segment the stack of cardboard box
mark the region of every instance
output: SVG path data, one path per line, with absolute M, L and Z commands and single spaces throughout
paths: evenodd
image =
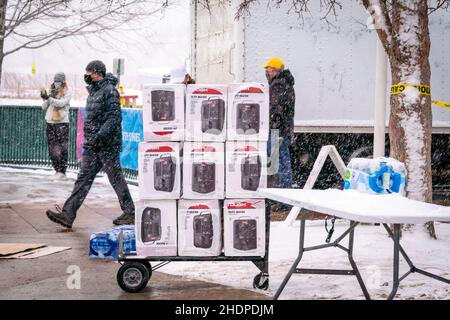
M 144 87 L 143 121 L 145 142 L 139 145 L 139 183 L 140 199 L 136 213 L 136 247 L 138 256 L 219 256 L 224 248 L 225 256 L 264 256 L 265 240 L 265 210 L 264 201 L 258 194 L 258 189 L 266 187 L 267 151 L 266 146 L 269 132 L 269 108 L 268 87 L 262 84 L 204 85 L 158 84 Z
M 227 256 L 263 256 L 265 245 L 265 201 L 259 197 L 258 190 L 267 186 L 267 142 L 269 134 L 269 93 L 268 87 L 262 84 L 243 83 L 245 84 L 233 84 L 229 86 L 228 95 L 228 124 L 226 148 L 226 199 L 224 203 L 224 251 Z
M 181 84 L 156 84 L 146 86 L 143 91 L 143 118 L 144 142 L 140 143 L 138 151 L 138 176 L 140 200 L 137 206 L 135 223 L 136 227 L 136 251 L 138 256 L 177 256 L 177 201 L 181 195 L 181 182 L 182 142 L 184 138 L 184 112 L 185 86 Z
M 219 256 L 222 251 L 222 215 L 221 204 L 225 194 L 225 151 L 224 144 L 226 137 L 226 129 L 227 87 L 222 85 L 188 85 L 186 92 L 186 140 L 184 144 L 183 171 L 183 198 L 180 202 L 178 216 L 179 228 L 178 251 L 180 256 Z

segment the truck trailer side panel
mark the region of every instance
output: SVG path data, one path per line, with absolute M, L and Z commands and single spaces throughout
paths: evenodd
M 226 83 L 245 81 L 266 81 L 262 66 L 266 60 L 274 56 L 282 58 L 295 77 L 296 103 L 295 117 L 297 129 L 308 131 L 308 128 L 323 128 L 321 132 L 364 132 L 370 132 L 373 127 L 375 74 L 376 32 L 370 25 L 369 13 L 356 1 L 345 2 L 336 17 L 329 16 L 329 24 L 323 21 L 318 2 L 314 2 L 309 5 L 312 15 L 305 14 L 302 21 L 294 11 L 289 12 L 289 4 L 283 3 L 278 6 L 267 6 L 265 2 L 251 5 L 251 13 L 238 21 L 234 19 L 236 5 L 240 1 L 219 1 L 223 4 L 213 6 L 210 12 L 197 4 L 197 14 L 192 22 L 197 28 L 193 61 L 198 81 Z M 432 99 L 450 102 L 450 63 L 447 58 L 450 51 L 450 24 L 449 13 L 444 10 L 439 10 L 430 15 L 430 32 L 432 44 L 430 59 L 432 74 Z M 440 132 L 450 132 L 450 110 L 433 105 L 433 126 Z M 385 92 L 387 97 L 386 119 L 389 120 L 389 92 Z M 390 82 L 390 70 L 388 70 L 388 91 Z

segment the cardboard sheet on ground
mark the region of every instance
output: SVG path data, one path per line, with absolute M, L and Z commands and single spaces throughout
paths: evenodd
M 46 246 L 46 244 L 40 244 L 20 243 L 0 243 L 0 257 L 7 256 L 19 253 L 36 249 L 41 248 Z
M 0 259 L 32 259 L 41 257 L 49 255 L 67 250 L 72 249 L 69 247 L 48 247 L 44 246 L 46 247 L 42 247 L 29 251 L 27 251 L 9 255 L 7 256 L 0 256 Z

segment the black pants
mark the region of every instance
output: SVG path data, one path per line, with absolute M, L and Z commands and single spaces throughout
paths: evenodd
M 110 183 L 115 191 L 121 206 L 122 212 L 127 213 L 134 214 L 135 210 L 134 204 L 126 182 L 122 173 L 120 164 L 119 153 L 115 152 L 97 152 L 90 150 L 84 150 L 81 167 L 71 195 L 66 201 L 62 210 L 65 215 L 72 221 L 75 220 L 78 209 L 80 208 L 88 193 L 92 185 L 96 175 L 102 168 L 106 173 Z
M 68 147 L 67 149 L 68 139 L 69 123 L 47 123 L 46 130 L 48 145 L 49 154 L 54 170 L 57 172 L 65 174 L 67 169 L 68 155 Z

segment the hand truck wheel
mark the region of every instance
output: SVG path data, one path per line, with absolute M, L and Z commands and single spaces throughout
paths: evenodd
M 148 271 L 149 275 L 149 281 L 152 276 L 152 267 L 149 261 L 142 261 L 143 265 L 144 264 Z
M 267 290 L 269 286 L 269 279 L 268 275 L 262 273 L 258 273 L 254 278 L 253 283 L 253 288 L 263 290 Z
M 135 293 L 139 292 L 146 287 L 149 280 L 149 273 L 148 269 L 144 263 L 140 262 L 125 262 L 118 271 L 117 276 L 117 281 L 121 289 L 129 293 Z

